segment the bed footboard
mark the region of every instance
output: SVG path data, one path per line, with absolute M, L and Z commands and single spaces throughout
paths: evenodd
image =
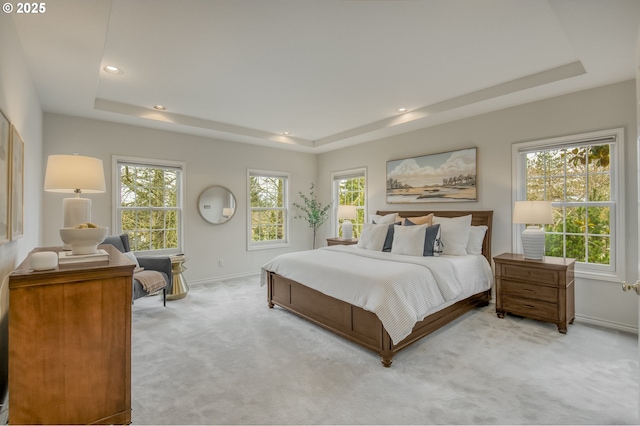
M 486 306 L 491 298 L 490 290 L 465 299 L 427 317 L 422 321 L 416 324 L 411 334 L 400 342 L 394 345 L 378 317 L 373 313 L 329 296 L 272 272 L 268 272 L 268 306 L 272 308 L 277 305 L 306 319 L 344 338 L 376 352 L 380 355 L 383 366 L 390 367 L 395 353 L 452 321 L 467 312 L 479 306 Z

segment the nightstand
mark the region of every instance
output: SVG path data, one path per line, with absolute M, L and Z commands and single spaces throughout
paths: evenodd
M 358 243 L 358 239 L 356 238 L 348 239 L 337 237 L 333 237 L 335 238 L 327 238 L 327 244 L 328 246 L 337 245 L 354 245 Z
M 525 259 L 523 255 L 519 254 L 504 253 L 493 258 L 495 263 L 496 314 L 501 319 L 507 313 L 556 324 L 560 333 L 566 333 L 568 324 L 573 324 L 575 317 L 574 274 L 575 259 L 551 257 L 547 256 L 540 260 Z

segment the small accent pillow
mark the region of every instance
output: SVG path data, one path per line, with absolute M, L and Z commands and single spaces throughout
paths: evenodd
M 417 225 L 421 225 L 425 224 L 429 226 L 431 226 L 434 215 L 432 212 L 431 214 L 424 216 L 416 217 L 404 218 L 403 222 L 406 226 L 407 223 L 405 222 L 410 221 L 412 224 Z
M 128 258 L 133 262 L 134 262 L 136 266 L 134 269 L 134 273 L 140 272 L 141 271 L 145 269 L 141 267 L 140 267 L 139 263 L 134 253 L 132 252 L 125 252 L 121 254 L 125 255 Z
M 426 227 L 424 246 L 423 256 L 439 256 L 442 252 L 442 247 L 440 233 L 440 226 L 441 225 L 437 224 Z M 405 219 L 403 226 L 415 226 L 412 222 L 407 219 Z
M 364 224 L 357 246 L 357 247 L 370 250 L 378 251 L 382 251 L 387 234 L 389 226 L 388 224 Z
M 140 267 L 139 263 L 134 253 L 132 252 L 125 252 L 121 254 L 125 255 L 130 260 L 135 263 L 136 267 Z
M 467 215 L 465 216 L 450 218 L 434 216 L 433 223 L 441 225 L 441 237 L 443 249 L 442 254 L 447 255 L 467 255 L 467 250 L 466 249 L 469 239 L 471 223 L 471 215 Z
M 468 254 L 478 255 L 482 255 L 482 251 L 483 241 L 488 227 L 484 225 L 479 226 L 471 226 L 470 229 L 469 240 L 466 249 Z
M 427 225 L 417 225 L 413 226 L 395 226 L 394 235 L 391 252 L 395 254 L 400 254 L 414 256 L 423 256 L 425 241 L 425 236 Z
M 392 213 L 383 216 L 381 215 L 371 215 L 370 217 L 371 223 L 382 224 L 391 224 L 396 222 L 397 220 L 396 219 L 397 213 Z

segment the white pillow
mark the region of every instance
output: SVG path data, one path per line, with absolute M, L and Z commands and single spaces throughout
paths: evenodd
M 482 255 L 482 251 L 483 241 L 488 227 L 484 225 L 479 226 L 471 226 L 470 229 L 469 240 L 466 249 L 468 254 L 478 255 Z
M 388 224 L 364 224 L 357 245 L 357 247 L 370 250 L 378 251 L 382 251 L 389 226 Z
M 380 215 L 371 215 L 370 217 L 371 223 L 380 224 L 388 224 L 395 223 L 396 219 L 397 213 L 393 213 L 382 216 Z
M 140 266 L 138 261 L 136 257 L 133 252 L 124 252 L 123 254 L 127 257 L 133 262 L 135 263 L 136 267 L 137 268 L 141 267 Z
M 417 225 L 413 226 L 395 226 L 391 252 L 395 254 L 401 254 L 413 256 L 423 256 L 425 241 L 425 233 L 428 225 Z
M 467 215 L 459 217 L 450 218 L 434 216 L 433 220 L 433 224 L 441 224 L 442 255 L 467 255 L 467 250 L 466 249 L 469 239 L 472 215 Z

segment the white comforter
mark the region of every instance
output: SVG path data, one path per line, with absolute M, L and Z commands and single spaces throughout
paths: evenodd
M 372 312 L 378 316 L 394 343 L 398 343 L 410 334 L 415 324 L 428 315 L 461 299 L 491 288 L 493 280 L 491 269 L 485 257 L 480 255 L 427 257 L 410 256 L 367 250 L 352 246 L 338 245 L 310 251 L 297 252 L 281 255 L 262 266 L 262 285 L 266 284 L 266 271 L 271 271 L 333 297 Z

